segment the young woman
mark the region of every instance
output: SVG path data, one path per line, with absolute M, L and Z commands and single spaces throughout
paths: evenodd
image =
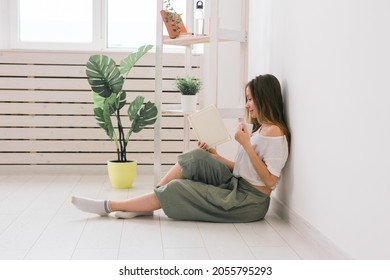
M 249 132 L 244 124 L 239 125 L 234 136 L 240 147 L 236 160 L 233 162 L 219 155 L 214 148 L 208 149 L 207 143 L 198 143 L 198 148 L 178 156 L 178 161 L 161 180 L 153 192 L 137 197 L 122 201 L 104 200 L 96 200 L 78 197 L 72 197 L 72 203 L 82 211 L 105 216 L 114 211 L 117 218 L 130 218 L 141 215 L 152 215 L 154 210 L 162 208 L 167 216 L 174 219 L 216 222 L 250 222 L 262 219 L 268 211 L 271 192 L 276 187 L 289 153 L 290 133 L 285 120 L 280 83 L 272 74 L 257 76 L 245 86 L 247 121 L 253 124 L 253 132 Z

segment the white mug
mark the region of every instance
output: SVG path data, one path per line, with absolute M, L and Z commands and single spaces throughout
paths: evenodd
M 248 123 L 242 123 L 242 125 L 245 124 L 246 127 L 249 134 L 252 134 L 253 124 Z

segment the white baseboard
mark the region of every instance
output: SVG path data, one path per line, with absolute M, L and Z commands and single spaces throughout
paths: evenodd
M 307 240 L 311 242 L 321 249 L 324 253 L 326 259 L 333 260 L 349 260 L 352 258 L 342 251 L 330 240 L 326 237 L 318 230 L 296 213 L 279 200 L 275 198 L 272 198 L 271 208 L 270 210 L 272 211 L 293 228 L 302 236 Z

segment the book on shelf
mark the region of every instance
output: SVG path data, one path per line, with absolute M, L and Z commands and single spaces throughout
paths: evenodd
M 204 142 L 211 148 L 226 142 L 230 140 L 231 137 L 221 116 L 218 110 L 213 104 L 201 110 L 190 114 L 189 114 L 188 118 L 190 124 L 194 131 L 196 136 L 199 141 Z

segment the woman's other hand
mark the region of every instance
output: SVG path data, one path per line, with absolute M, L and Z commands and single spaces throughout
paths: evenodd
M 208 145 L 204 142 L 198 141 L 198 148 L 202 149 L 207 151 L 214 156 L 218 155 L 217 154 L 216 149 L 214 148 L 208 148 Z
M 234 162 L 227 159 L 223 157 L 218 154 L 216 149 L 214 148 L 208 148 L 207 144 L 203 142 L 198 141 L 198 148 L 203 149 L 206 151 L 217 160 L 221 162 L 227 166 L 231 171 L 234 169 Z
M 197 146 L 198 144 L 198 148 L 205 150 L 209 149 L 208 148 L 207 144 L 204 142 L 198 141 Z

